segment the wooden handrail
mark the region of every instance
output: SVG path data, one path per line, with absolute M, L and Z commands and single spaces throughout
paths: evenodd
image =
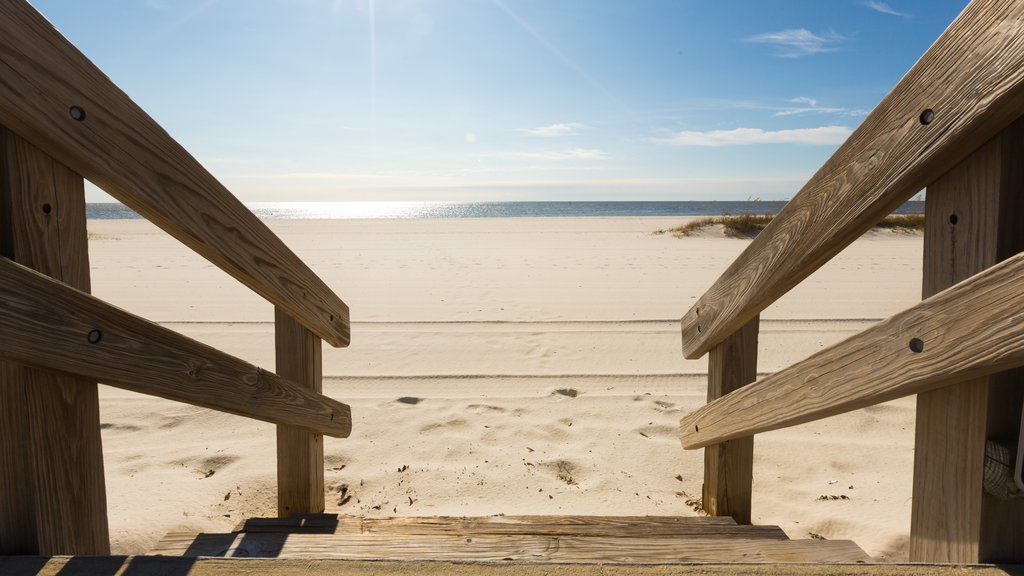
M 981 272 L 860 333 L 783 370 L 729 394 L 685 416 L 681 421 L 683 447 L 691 449 L 811 421 L 934 389 L 1024 365 L 1024 252 Z
M 347 306 L 293 252 L 166 132 L 24 0 L 6 0 L 0 4 L 0 122 L 86 178 L 279 307 L 333 346 L 346 346 L 349 341 L 349 314 Z
M 912 196 L 1024 113 L 1024 0 L 974 0 L 838 150 L 682 318 L 683 352 L 687 358 L 698 358 L 759 313 Z
M 114 386 L 269 422 L 302 427 L 335 437 L 347 437 L 352 429 L 350 407 L 213 348 L 131 314 L 5 258 L 0 258 L 0 342 L 0 359 L 84 376 Z

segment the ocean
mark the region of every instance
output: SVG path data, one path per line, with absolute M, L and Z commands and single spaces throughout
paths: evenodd
M 718 216 L 728 214 L 775 214 L 785 205 L 786 201 L 553 201 L 549 202 L 262 202 L 245 204 L 261 219 L 439 219 L 465 218 L 565 217 Z M 141 219 L 139 215 L 124 205 L 117 203 L 88 203 L 87 208 L 87 219 Z M 897 214 L 924 213 L 924 201 L 909 201 L 899 208 Z

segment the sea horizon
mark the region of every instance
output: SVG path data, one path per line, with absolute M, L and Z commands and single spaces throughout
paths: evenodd
M 369 201 L 347 202 L 252 202 L 244 204 L 258 217 L 265 220 L 401 219 L 519 218 L 538 217 L 693 217 L 744 214 L 777 214 L 788 201 L 782 200 L 752 200 L 740 201 L 706 200 L 689 200 L 685 201 L 531 201 L 475 202 L 413 201 L 383 202 Z M 140 215 L 124 205 L 116 202 L 87 203 L 87 219 L 105 220 L 116 219 L 142 219 Z M 905 203 L 893 212 L 900 214 L 924 213 L 924 201 L 911 200 Z

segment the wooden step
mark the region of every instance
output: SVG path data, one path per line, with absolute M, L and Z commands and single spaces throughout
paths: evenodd
M 784 540 L 789 538 L 778 526 L 739 526 L 731 517 L 620 516 L 555 516 L 415 517 L 371 518 L 323 514 L 319 515 L 300 515 L 287 518 L 255 518 L 244 521 L 235 528 L 234 532 L 248 532 L 361 534 L 366 533 L 418 535 L 499 535 L 604 536 L 630 538 L 642 538 L 662 536 L 741 537 L 752 539 L 764 538 Z
M 633 565 L 510 563 L 482 563 L 423 561 L 370 561 L 323 559 L 261 559 L 193 558 L 158 556 L 84 556 L 62 557 L 0 556 L 0 574 L 7 576 L 68 576 L 154 575 L 223 576 L 255 575 L 263 576 L 482 576 L 641 576 L 810 576 L 999 576 L 1022 574 L 1023 566 L 905 564 L 833 564 L 829 565 L 794 563 Z
M 290 519 L 253 519 L 241 524 L 238 532 L 221 534 L 169 533 L 150 553 L 164 555 L 241 557 L 318 558 L 358 560 L 415 560 L 496 562 L 613 563 L 646 564 L 700 562 L 866 562 L 871 559 L 851 541 L 788 540 L 778 527 L 737 526 L 731 519 L 659 517 L 502 516 L 475 518 L 432 517 L 422 518 L 362 518 L 325 515 Z

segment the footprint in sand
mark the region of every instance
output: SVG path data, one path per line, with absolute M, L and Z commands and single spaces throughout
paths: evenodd
M 552 396 L 557 395 L 573 398 L 575 398 L 579 395 L 579 391 L 574 388 L 559 388 L 554 390 L 551 394 Z
M 331 469 L 337 468 L 339 469 L 345 467 L 347 463 L 352 461 L 352 458 L 342 454 L 328 454 L 330 453 L 324 455 L 324 464 L 326 468 Z
M 201 459 L 182 459 L 174 460 L 169 463 L 191 468 L 203 478 L 208 478 L 227 466 L 239 460 L 238 456 L 226 454 L 221 454 Z
M 468 423 L 466 420 L 459 418 L 454 419 L 442 422 L 437 422 L 429 424 L 420 428 L 420 433 L 427 433 L 446 430 L 458 430 L 468 428 Z
M 540 467 L 545 470 L 552 473 L 561 481 L 568 485 L 578 485 L 578 474 L 580 467 L 571 461 L 563 459 L 546 462 L 540 462 Z
M 562 425 L 546 424 L 536 429 L 536 430 L 541 433 L 541 437 L 547 440 L 560 441 L 565 440 L 570 437 L 566 426 Z
M 103 430 L 121 431 L 130 432 L 135 432 L 141 430 L 142 428 L 137 426 L 131 425 L 122 424 L 106 423 L 101 423 L 99 427 Z
M 418 404 L 424 400 L 422 398 L 414 397 L 401 397 L 397 399 L 396 398 L 396 402 L 409 405 L 414 405 Z
M 161 415 L 161 419 L 164 421 L 158 427 L 163 430 L 168 430 L 176 428 L 186 422 L 187 418 L 186 416 L 171 416 Z
M 678 430 L 676 427 L 667 425 L 648 425 L 637 429 L 637 432 L 641 435 L 648 438 L 668 438 L 675 441 Z
M 504 408 L 492 405 L 480 404 L 470 404 L 465 408 L 478 414 L 502 414 L 508 411 Z
M 217 455 L 205 458 L 199 461 L 199 467 L 205 470 L 210 470 L 217 471 L 239 460 L 238 456 L 226 454 Z

